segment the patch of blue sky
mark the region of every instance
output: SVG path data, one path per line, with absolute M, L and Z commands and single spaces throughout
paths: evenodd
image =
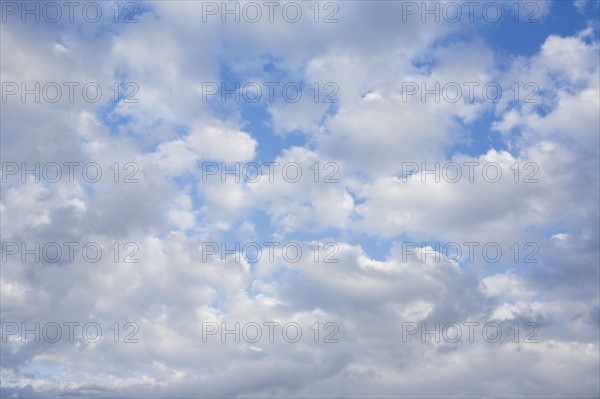
M 506 57 L 517 56 L 531 56 L 537 53 L 549 35 L 572 36 L 587 28 L 592 21 L 598 21 L 599 3 L 595 1 L 589 1 L 582 9 L 578 9 L 572 1 L 560 0 L 547 2 L 548 10 L 547 14 L 543 9 L 543 2 L 509 0 L 498 2 L 486 1 L 476 5 L 473 14 L 474 22 L 469 22 L 468 6 L 462 7 L 463 13 L 460 23 L 464 29 L 443 38 L 438 44 L 446 44 L 454 40 L 469 38 L 474 34 L 484 39 L 487 43 L 498 55 L 500 60 Z M 448 14 L 444 19 L 447 24 L 455 15 L 448 10 Z M 498 16 L 495 5 L 502 5 L 502 13 Z M 484 6 L 489 4 L 487 11 L 483 12 Z M 433 15 L 429 15 L 427 20 L 433 20 Z
M 304 146 L 307 139 L 299 132 L 286 135 L 276 135 L 273 129 L 272 117 L 269 111 L 269 96 L 263 82 L 257 82 L 263 90 L 262 96 L 258 102 L 247 101 L 247 96 L 233 94 L 229 91 L 255 81 L 246 81 L 241 78 L 237 78 L 229 73 L 221 74 L 222 81 L 216 82 L 219 86 L 219 92 L 208 98 L 208 105 L 218 118 L 225 121 L 235 121 L 241 125 L 241 129 L 251 135 L 257 142 L 256 162 L 271 162 L 282 153 L 283 149 L 293 146 Z M 221 89 L 222 83 L 227 91 L 223 95 Z M 276 80 L 267 80 L 271 82 Z
M 394 245 L 398 244 L 403 240 L 407 240 L 407 237 L 396 236 L 394 237 L 386 237 L 375 235 L 357 235 L 347 239 L 347 242 L 351 245 L 356 245 L 360 246 L 367 256 L 372 259 L 378 261 L 384 261 L 389 258 L 391 250 Z
M 118 105 L 113 98 L 108 102 L 100 107 L 98 111 L 98 116 L 100 121 L 103 125 L 107 127 L 111 135 L 115 136 L 120 135 L 127 132 L 126 128 L 134 119 L 129 115 L 117 112 L 116 109 Z
M 597 19 L 599 3 L 594 1 L 589 2 L 582 10 L 577 9 L 571 1 L 555 1 L 550 4 L 549 12 L 546 16 L 541 15 L 541 9 L 537 11 L 532 2 L 524 2 L 520 3 L 518 18 L 515 14 L 516 7 L 514 2 L 507 2 L 503 11 L 505 15 L 496 23 L 477 24 L 477 32 L 495 52 L 500 62 L 499 68 L 506 68 L 511 58 L 519 56 L 533 56 L 539 52 L 542 45 L 550 35 L 569 36 L 575 35 L 588 27 L 591 21 Z M 486 153 L 489 149 L 504 150 L 509 150 L 509 143 L 518 137 L 518 132 L 514 131 L 507 135 L 502 136 L 497 132 L 491 130 L 492 123 L 497 122 L 497 116 L 489 107 L 474 122 L 462 124 L 465 130 L 465 140 L 460 140 L 448 148 L 446 153 L 448 158 L 457 153 L 476 156 Z M 535 108 L 536 112 L 543 117 L 553 110 L 553 105 L 541 101 Z M 421 69 L 434 68 L 432 60 L 414 60 L 413 64 Z M 517 102 L 513 101 L 508 106 L 517 108 L 521 106 L 522 97 L 527 94 L 522 90 Z M 545 96 L 545 88 L 540 88 L 535 97 Z M 504 95 L 515 95 L 512 91 L 505 91 Z M 522 22 L 516 24 L 515 18 Z M 526 20 L 532 21 L 527 24 Z
M 148 2 L 136 1 L 136 2 L 121 3 L 122 7 L 120 14 L 120 20 L 128 20 L 137 19 L 145 14 L 149 13 L 153 14 L 154 10 L 152 2 Z M 129 5 L 130 3 L 134 3 L 134 6 Z
M 250 133 L 258 142 L 256 158 L 258 162 L 271 162 L 286 149 L 296 146 L 305 147 L 310 146 L 306 132 L 296 130 L 283 134 L 279 134 L 274 131 L 272 115 L 270 108 L 278 102 L 287 101 L 282 88 L 287 84 L 298 84 L 302 91 L 302 96 L 313 96 L 315 91 L 310 88 L 311 83 L 303 80 L 291 78 L 287 72 L 279 68 L 277 59 L 265 54 L 261 71 L 248 73 L 226 64 L 221 65 L 219 86 L 224 85 L 227 90 L 225 93 L 220 86 L 219 92 L 208 99 L 211 107 L 219 117 L 226 120 L 230 118 L 238 119 L 246 132 Z M 337 105 L 333 102 L 321 121 L 322 123 L 328 115 L 335 113 Z M 242 94 L 233 94 L 232 92 L 238 86 Z M 291 88 L 288 95 L 291 97 L 295 94 Z M 260 98 L 258 94 L 257 87 L 260 87 Z M 272 93 L 269 85 L 273 86 Z M 248 91 L 243 92 L 245 86 Z
M 470 122 L 465 122 L 457 118 L 457 121 L 460 125 L 462 129 L 455 142 L 448 146 L 446 150 L 446 159 L 452 159 L 453 155 L 462 154 L 474 157 L 484 154 L 493 149 L 497 151 L 510 151 L 509 142 L 518 136 L 518 131 L 503 137 L 499 132 L 491 130 L 492 124 L 497 120 L 492 108 L 486 108 L 484 112 L 476 119 Z
M 241 117 L 244 123 L 243 127 L 244 131 L 248 132 L 257 142 L 256 160 L 258 163 L 274 161 L 278 156 L 282 155 L 283 150 L 295 146 L 304 146 L 308 143 L 306 135 L 298 131 L 283 135 L 275 133 L 273 129 L 272 117 L 269 111 L 269 104 L 265 103 L 260 104 L 242 103 L 240 106 Z
M 241 223 L 245 221 L 252 223 L 257 240 L 261 242 L 272 241 L 275 230 L 270 217 L 264 210 L 254 209 L 249 213 Z M 232 235 L 232 239 L 244 239 L 240 233 L 237 231 Z
M 520 6 L 519 23 L 514 23 L 514 11 L 516 2 L 510 2 L 513 9 L 510 14 L 511 18 L 504 18 L 498 23 L 490 25 L 491 29 L 483 30 L 482 34 L 493 50 L 501 55 L 533 55 L 538 52 L 547 37 L 551 35 L 572 36 L 587 28 L 590 22 L 598 19 L 598 1 L 591 1 L 580 11 L 572 1 L 557 0 L 550 3 L 549 13 L 543 17 L 540 12 L 534 12 L 533 2 L 519 2 Z
M 227 294 L 223 292 L 213 285 L 211 288 L 213 288 L 216 292 L 215 298 L 208 304 L 209 307 L 215 309 L 221 310 L 225 310 L 225 299 L 227 298 Z
M 24 374 L 27 375 L 35 376 L 35 378 L 44 378 L 59 379 L 62 375 L 62 371 L 60 367 L 54 364 L 48 362 L 40 361 L 35 361 L 26 364 L 20 367 L 20 371 Z M 49 334 L 50 338 L 54 338 L 50 334 L 53 334 L 52 329 L 49 329 Z M 33 339 L 33 334 L 31 334 L 29 339 Z M 39 339 L 43 342 L 43 338 Z

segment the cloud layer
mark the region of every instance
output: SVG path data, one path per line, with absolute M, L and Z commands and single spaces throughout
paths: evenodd
M 1 291 L 2 339 L 1 397 L 593 397 L 599 396 L 599 218 L 600 78 L 597 3 L 578 1 L 567 5 L 578 21 L 573 26 L 556 22 L 556 2 L 527 2 L 518 18 L 506 5 L 501 22 L 490 23 L 479 10 L 455 23 L 425 15 L 419 2 L 365 1 L 298 3 L 282 2 L 272 10 L 257 2 L 262 17 L 255 23 L 250 3 L 226 3 L 240 18 L 220 12 L 225 3 L 192 1 L 117 3 L 119 12 L 102 2 L 99 22 L 90 23 L 76 9 L 72 23 L 65 12 L 58 22 L 20 20 L 22 3 L 3 4 L 2 45 L 2 248 Z M 255 102 L 234 91 L 207 96 L 207 83 L 230 89 L 253 82 L 274 91 Z M 533 31 L 527 51 L 500 37 L 513 28 Z M 233 252 L 255 242 L 263 252 L 257 263 Z M 288 82 L 300 86 L 303 97 L 292 103 L 282 89 Z M 460 260 L 441 251 L 450 242 L 464 251 Z M 502 249 L 500 260 L 491 262 L 486 243 Z M 484 88 L 492 84 L 503 89 L 496 102 Z M 103 334 L 95 340 L 95 329 L 81 331 L 88 323 L 97 323 Z M 527 25 L 522 19 L 533 9 L 537 22 Z M 39 100 L 22 90 L 35 88 L 40 83 Z M 54 326 L 61 325 L 62 337 L 53 343 Z M 55 85 L 61 86 L 62 96 L 53 103 Z M 454 88 L 462 87 L 462 96 L 455 101 Z M 260 339 L 253 339 L 257 324 L 261 329 Z M 55 163 L 62 172 L 54 183 Z M 270 242 L 279 243 L 268 257 Z M 33 332 L 40 322 L 39 343 Z M 303 255 L 290 260 L 298 247 Z

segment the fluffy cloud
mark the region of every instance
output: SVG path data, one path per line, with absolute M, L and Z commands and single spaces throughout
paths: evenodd
M 589 397 L 598 396 L 598 167 L 600 90 L 597 29 L 586 21 L 586 2 L 576 1 L 581 23 L 571 34 L 554 33 L 549 2 L 539 3 L 540 26 L 548 31 L 537 50 L 526 55 L 488 33 L 505 25 L 421 22 L 417 16 L 403 23 L 403 2 L 302 3 L 303 18 L 299 21 L 221 23 L 219 13 L 204 21 L 207 2 L 140 2 L 135 24 L 115 24 L 108 18 L 91 23 L 21 24 L 17 18 L 2 24 L 3 82 L 96 82 L 104 90 L 101 101 L 20 101 L 19 94 L 2 103 L 2 279 L 2 397 L 86 397 L 375 397 L 410 396 Z M 299 103 L 263 99 L 256 104 L 204 99 L 204 82 L 300 82 L 304 91 Z M 499 83 L 506 94 L 495 104 L 483 98 L 435 101 L 433 96 L 407 95 L 407 83 L 430 88 L 452 82 Z M 502 262 L 451 260 L 432 243 L 496 242 L 506 251 Z M 74 342 L 23 339 L 9 328 L 78 321 Z M 73 181 L 66 175 L 56 183 L 11 171 L 12 165 L 32 167 L 36 164 L 79 162 Z M 262 165 L 257 181 L 221 174 L 221 168 Z M 61 245 L 64 254 L 57 263 L 46 260 L 54 253 L 24 254 L 37 243 Z M 517 81 L 526 95 L 525 83 L 535 83 L 535 102 L 513 101 L 510 87 Z M 113 97 L 113 83 L 135 82 L 135 102 Z M 92 321 L 101 325 L 104 337 L 94 344 L 82 337 L 81 326 Z M 254 263 L 241 248 L 248 242 L 262 243 L 262 258 Z M 80 169 L 91 162 L 102 167 L 102 179 L 92 183 Z M 302 327 L 302 337 L 293 344 L 282 331 L 290 322 Z M 491 342 L 482 331 L 487 322 L 503 330 L 498 342 Z M 336 9 L 337 24 L 314 23 L 316 6 L 321 18 Z M 323 102 L 325 83 L 335 83 L 337 102 Z M 95 242 L 103 251 L 98 262 L 80 247 Z M 249 322 L 262 327 L 261 340 L 246 339 Z M 303 255 L 297 260 L 282 250 L 284 243 L 295 243 Z M 450 322 L 461 327 L 462 340 L 448 340 Z M 450 163 L 461 166 L 461 179 L 452 183 L 455 169 L 442 169 Z M 70 261 L 64 242 L 80 242 Z M 318 81 L 321 97 L 315 102 L 310 85 Z M 279 242 L 270 260 L 264 243 Z M 273 343 L 268 340 L 269 322 L 276 322 Z M 535 264 L 521 261 L 534 247 Z M 439 181 L 427 170 L 440 164 Z M 519 262 L 513 261 L 515 241 L 519 243 Z M 240 342 L 235 342 L 235 323 L 240 323 Z M 212 244 L 225 245 L 228 251 L 213 251 Z M 272 177 L 266 163 L 276 163 Z M 475 323 L 472 343 L 468 324 Z M 493 165 L 484 176 L 481 165 Z M 493 182 L 498 167 L 503 177 Z M 112 18 L 108 3 L 102 11 Z

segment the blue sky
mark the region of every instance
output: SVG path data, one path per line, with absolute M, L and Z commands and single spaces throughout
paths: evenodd
M 1 105 L 2 179 L 0 202 L 3 262 L 0 276 L 2 329 L 1 394 L 10 397 L 287 397 L 597 397 L 599 393 L 599 220 L 600 77 L 598 1 L 481 2 L 480 6 L 503 7 L 502 20 L 492 23 L 476 11 L 473 22 L 420 19 L 424 3 L 392 1 L 279 2 L 271 23 L 265 3 L 257 2 L 263 17 L 256 23 L 220 19 L 221 2 L 161 1 L 102 3 L 99 22 L 89 23 L 76 8 L 74 22 L 21 21 L 22 3 L 2 1 L 1 48 L 2 101 Z M 469 322 L 502 326 L 503 337 L 500 343 L 488 343 L 479 332 L 474 342 L 420 339 L 401 342 L 405 323 L 433 326 Z M 103 250 L 101 259 L 93 264 L 77 249 L 74 261 L 36 262 L 31 254 L 21 259 L 21 249 L 57 242 L 97 243 Z M 203 323 L 263 325 L 262 340 L 223 341 L 218 333 L 204 343 Z M 21 328 L 76 321 L 75 342 L 23 339 Z M 21 179 L 21 169 L 78 161 L 74 180 L 53 182 Z M 46 86 L 50 82 L 76 82 L 75 100 L 37 101 L 29 93 L 21 102 L 21 87 Z M 206 254 L 207 245 L 241 247 L 257 242 L 264 252 L 258 262 Z M 256 183 L 206 174 L 216 165 L 248 167 L 259 164 L 263 173 Z M 265 340 L 268 322 L 297 323 L 304 331 L 299 343 Z M 220 87 L 262 87 L 260 102 L 229 94 L 222 100 Z M 463 88 L 459 100 L 420 94 L 437 86 Z M 523 339 L 527 322 L 537 326 L 537 343 L 512 340 L 516 324 Z M 82 327 L 91 321 L 103 326 L 100 342 L 87 342 Z M 103 90 L 99 102 L 85 101 L 80 88 L 92 82 Z M 99 182 L 88 182 L 80 168 L 93 162 L 103 170 Z M 454 242 L 464 254 L 457 263 L 444 258 L 441 247 Z M 293 263 L 281 250 L 286 244 L 301 247 L 303 256 Z M 286 101 L 282 87 L 301 87 L 302 97 L 296 102 Z M 136 343 L 124 343 L 126 322 L 136 323 Z M 502 87 L 502 97 L 487 102 L 482 87 Z M 303 10 L 298 23 L 282 18 L 282 9 Z M 336 327 L 338 343 L 323 343 L 327 325 Z M 458 164 L 463 175 L 454 182 L 443 174 Z M 279 242 L 273 261 L 267 258 L 267 242 Z M 334 244 L 320 249 L 318 262 L 313 256 L 315 242 Z M 229 1 L 226 5 L 244 10 L 250 3 Z M 134 9 L 136 24 L 122 21 Z M 476 88 L 474 101 L 468 101 L 468 86 Z M 279 163 L 270 181 L 268 163 Z M 114 343 L 114 323 L 119 323 L 120 338 Z M 503 251 L 499 260 L 491 259 L 495 247 Z M 332 11 L 337 23 L 322 23 Z M 119 21 L 113 20 L 115 4 L 119 6 Z M 468 259 L 469 245 L 475 245 L 472 261 Z M 532 10 L 536 22 L 523 21 Z M 313 340 L 317 322 L 320 342 Z M 267 90 L 276 85 L 272 102 Z M 416 14 L 402 14 L 412 5 Z M 115 102 L 115 81 L 121 88 Z M 297 168 L 303 175 L 292 183 Z M 420 169 L 407 174 L 407 165 Z

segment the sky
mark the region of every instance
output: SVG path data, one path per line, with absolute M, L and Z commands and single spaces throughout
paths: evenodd
M 4 1 L 0 1 L 1 146 L 0 397 L 201 398 L 535 398 L 596 398 L 600 396 L 600 213 L 600 81 L 599 2 L 591 0 L 450 2 L 377 0 L 309 1 Z

